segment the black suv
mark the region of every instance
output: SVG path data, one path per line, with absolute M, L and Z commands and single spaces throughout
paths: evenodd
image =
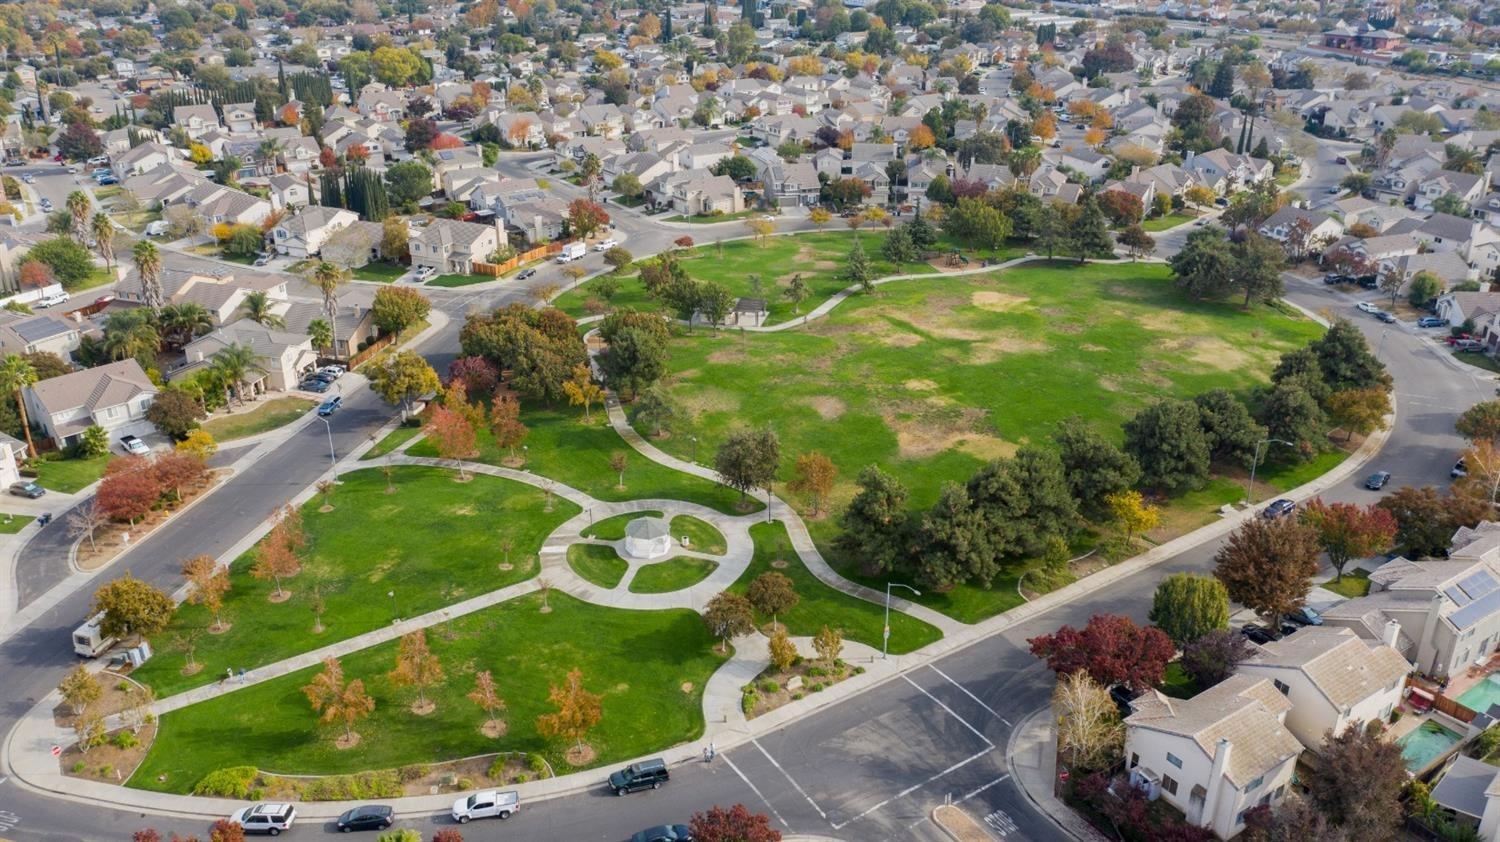
M 609 787 L 617 795 L 622 796 L 629 792 L 650 788 L 655 789 L 669 780 L 669 773 L 664 760 L 657 758 L 635 763 L 611 774 L 609 778 Z

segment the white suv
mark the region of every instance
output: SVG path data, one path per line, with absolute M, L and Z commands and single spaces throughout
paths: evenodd
M 264 834 L 275 836 L 292 827 L 296 814 L 295 808 L 292 804 L 278 803 L 266 803 L 240 809 L 231 816 L 230 820 L 239 824 L 247 834 Z
M 36 305 L 41 308 L 47 308 L 67 302 L 70 298 L 67 292 L 54 292 L 43 296 L 36 301 Z

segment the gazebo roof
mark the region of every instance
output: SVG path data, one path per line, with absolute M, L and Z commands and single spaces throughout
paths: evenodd
M 630 521 L 625 528 L 625 533 L 628 538 L 651 540 L 670 536 L 669 524 L 663 518 L 646 516 Z

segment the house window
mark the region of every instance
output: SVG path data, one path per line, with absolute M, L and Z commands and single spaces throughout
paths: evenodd
M 1167 762 L 1179 769 L 1183 767 L 1182 761 L 1172 753 L 1168 752 L 1166 755 Z
M 1289 695 L 1289 685 L 1279 680 L 1273 680 L 1273 684 L 1277 690 L 1281 692 L 1284 695 Z
M 1129 766 L 1133 768 L 1139 764 L 1139 759 L 1138 754 L 1133 752 L 1131 755 L 1130 760 Z
M 1246 792 L 1255 790 L 1264 784 L 1264 776 L 1261 776 L 1254 779 L 1246 786 Z
M 1169 775 L 1163 775 L 1161 785 L 1163 790 L 1175 796 L 1178 790 L 1178 782 Z

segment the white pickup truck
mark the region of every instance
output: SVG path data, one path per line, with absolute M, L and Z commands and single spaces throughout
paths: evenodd
M 462 825 L 473 819 L 496 817 L 506 819 L 519 810 L 519 797 L 517 791 L 484 790 L 455 801 L 452 807 L 452 818 Z

